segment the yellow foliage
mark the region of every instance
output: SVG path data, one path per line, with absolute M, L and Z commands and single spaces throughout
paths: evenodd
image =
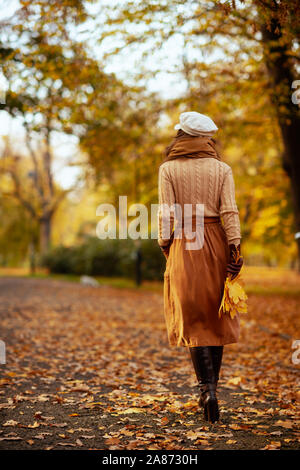
M 229 313 L 232 319 L 239 313 L 247 313 L 247 295 L 244 290 L 242 286 L 238 281 L 240 278 L 240 273 L 236 278 L 232 280 L 230 274 L 226 279 L 224 289 L 223 296 L 219 310 L 219 316 L 220 318 L 222 313 Z

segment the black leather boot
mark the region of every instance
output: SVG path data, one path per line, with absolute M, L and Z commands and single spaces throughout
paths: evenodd
M 219 420 L 219 412 L 216 394 L 216 378 L 213 365 L 211 350 L 209 346 L 200 346 L 198 347 L 190 347 L 189 349 L 200 389 L 200 394 L 199 405 L 204 408 L 204 416 L 206 420 L 212 423 Z
M 218 385 L 219 375 L 222 362 L 224 346 L 210 346 L 215 376 L 216 386 Z

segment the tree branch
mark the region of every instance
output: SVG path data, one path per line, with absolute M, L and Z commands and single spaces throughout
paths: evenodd
M 22 196 L 21 190 L 21 186 L 20 181 L 14 169 L 10 167 L 7 171 L 11 176 L 14 183 L 14 191 L 13 196 L 15 196 L 28 211 L 36 220 L 37 218 L 37 214 L 34 208 L 30 202 Z

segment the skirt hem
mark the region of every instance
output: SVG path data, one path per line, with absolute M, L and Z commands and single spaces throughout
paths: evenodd
M 194 341 L 181 341 L 180 343 L 172 342 L 169 341 L 169 346 L 174 347 L 189 347 L 210 346 L 222 346 L 230 344 L 235 344 L 239 342 L 239 339 L 224 339 L 226 340 L 221 340 L 218 342 L 212 342 Z

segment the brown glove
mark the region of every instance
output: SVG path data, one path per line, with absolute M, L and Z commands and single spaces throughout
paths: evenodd
M 160 246 L 161 249 L 166 259 L 168 259 L 169 253 L 170 245 L 166 245 L 168 246 Z
M 160 246 L 161 249 L 166 259 L 168 259 L 169 253 L 170 248 L 174 238 L 174 231 L 173 231 L 170 238 L 168 245 Z
M 229 245 L 230 253 L 230 260 L 228 265 L 227 266 L 227 272 L 228 276 L 229 274 L 231 275 L 231 279 L 234 279 L 239 273 L 243 265 L 243 258 L 241 255 L 241 248 L 240 244 L 238 245 L 231 244 Z

